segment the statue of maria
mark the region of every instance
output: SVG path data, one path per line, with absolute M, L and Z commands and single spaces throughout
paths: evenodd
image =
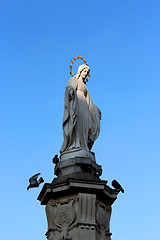
M 93 103 L 86 85 L 86 77 L 89 75 L 90 69 L 87 65 L 84 64 L 79 66 L 77 74 L 73 78 L 72 76 L 66 86 L 65 95 L 64 113 L 63 122 L 63 129 L 64 141 L 60 150 L 61 157 L 67 153 L 76 153 L 75 157 L 76 156 L 84 156 L 84 152 L 89 154 L 94 142 L 99 135 L 100 129 L 100 125 L 101 113 L 98 107 L 95 105 Z

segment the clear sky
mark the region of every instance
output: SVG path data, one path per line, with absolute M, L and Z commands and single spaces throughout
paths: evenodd
M 45 209 L 36 199 L 42 187 L 26 191 L 28 179 L 34 174 L 40 171 L 46 182 L 51 182 L 54 176 L 52 158 L 59 150 L 63 141 L 62 123 L 63 115 L 65 86 L 70 77 L 69 72 L 69 67 L 71 59 L 78 54 L 83 56 L 87 61 L 91 69 L 91 76 L 87 85 L 94 103 L 102 110 L 101 133 L 93 148 L 96 154 L 96 161 L 103 166 L 103 173 L 102 178 L 107 180 L 110 187 L 112 179 L 117 179 L 125 189 L 125 194 L 120 193 L 113 207 L 111 223 L 112 240 L 143 240 L 160 239 L 159 223 L 160 211 L 159 205 L 160 201 L 160 124 L 160 0 L 150 0 L 84 0 L 79 1 L 33 0 L 1 0 L 0 5 L 0 78 L 1 144 L 1 156 L 0 181 L 1 185 L 0 212 L 1 240 L 44 240 L 47 227 Z M 75 74 L 80 61 L 74 64 L 73 70 Z

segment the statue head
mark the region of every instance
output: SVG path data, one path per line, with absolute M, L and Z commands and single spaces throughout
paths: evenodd
M 79 66 L 77 73 L 75 76 L 78 80 L 81 76 L 81 80 L 82 78 L 83 82 L 88 75 L 90 71 L 90 69 L 87 65 L 83 64 Z

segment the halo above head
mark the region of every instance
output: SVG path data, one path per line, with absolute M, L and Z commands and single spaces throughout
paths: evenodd
M 87 67 L 88 65 L 88 64 L 85 59 L 84 60 L 82 56 L 79 57 L 78 55 L 71 60 L 70 71 L 71 76 L 73 77 L 73 70 L 72 72 L 73 66 L 72 65 L 76 59 L 80 59 L 83 60 Z M 86 78 L 85 83 L 88 82 L 88 78 L 90 77 L 90 74 L 88 74 L 87 79 Z

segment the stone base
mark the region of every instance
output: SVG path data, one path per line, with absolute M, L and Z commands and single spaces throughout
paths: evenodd
M 73 149 L 63 152 L 60 156 L 60 158 L 61 162 L 67 160 L 67 162 L 69 158 L 74 158 L 78 157 L 83 158 L 89 158 L 93 161 L 95 162 L 96 161 L 95 158 L 95 153 L 88 151 L 85 150 L 81 148 L 75 148 L 77 149 Z
M 55 167 L 54 169 L 54 173 L 58 178 L 53 180 L 52 184 L 53 183 L 59 181 L 57 182 L 62 182 L 67 180 L 67 178 L 78 179 L 85 180 L 83 179 L 90 180 L 100 180 L 99 177 L 101 176 L 102 172 L 102 168 L 101 166 L 97 164 L 89 158 L 77 157 L 73 158 L 69 158 L 68 160 L 58 162 Z
M 37 199 L 42 203 L 40 204 L 46 205 L 46 210 L 48 225 L 48 230 L 46 234 L 48 240 L 110 240 L 111 233 L 110 232 L 110 228 L 111 206 L 116 199 L 119 192 L 118 190 L 112 189 L 105 184 L 108 182 L 99 180 L 100 181 L 79 180 L 75 180 L 67 178 L 67 181 L 62 183 L 54 182 L 54 180 L 52 184 L 44 184 L 44 185 Z

